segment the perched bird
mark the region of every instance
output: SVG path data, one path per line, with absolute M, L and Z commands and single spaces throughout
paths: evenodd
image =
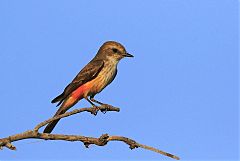
M 61 105 L 57 111 L 54 116 L 56 116 L 64 113 L 73 106 L 80 100 L 84 98 L 89 102 L 92 106 L 97 107 L 94 103 L 99 103 L 97 104 L 103 105 L 104 104 L 94 99 L 95 95 L 100 92 L 108 85 L 112 82 L 117 74 L 117 67 L 118 63 L 122 58 L 127 57 L 133 57 L 133 55 L 129 54 L 126 50 L 123 45 L 117 42 L 113 41 L 107 41 L 101 46 L 96 55 L 77 75 L 68 86 L 64 89 L 63 93 L 58 96 L 52 100 L 52 103 L 56 103 L 58 102 L 57 106 Z M 60 119 L 55 120 L 48 124 L 44 130 L 44 133 L 51 133 L 54 128 Z

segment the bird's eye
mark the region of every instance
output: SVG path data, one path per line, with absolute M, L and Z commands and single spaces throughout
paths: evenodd
M 111 50 L 115 53 L 119 52 L 118 51 L 118 49 L 114 48 Z

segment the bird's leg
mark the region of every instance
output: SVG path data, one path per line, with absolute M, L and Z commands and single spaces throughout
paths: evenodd
M 112 106 L 101 102 L 94 99 L 94 97 L 90 97 L 90 100 L 93 102 L 100 104 L 101 106 L 105 106 L 106 107 L 105 110 L 101 110 L 102 113 L 103 111 L 104 115 L 107 111 L 108 106 L 109 107 L 113 107 Z
M 94 97 L 90 97 L 90 100 L 93 102 L 97 103 L 101 105 L 103 105 L 105 104 L 101 102 L 94 99 Z
M 90 112 L 96 116 L 98 111 L 101 109 L 97 106 L 86 97 L 85 99 L 93 106 L 94 110 L 95 111 Z

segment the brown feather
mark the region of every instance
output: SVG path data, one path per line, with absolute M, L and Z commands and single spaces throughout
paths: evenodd
M 85 83 L 92 80 L 92 79 L 96 78 L 99 73 L 103 67 L 104 65 L 104 61 L 102 60 L 98 60 L 94 59 L 88 63 L 78 74 L 73 80 L 64 90 L 64 92 L 52 100 L 52 104 L 53 103 L 59 102 L 57 106 L 61 104 L 65 98 L 67 98 L 72 92 Z

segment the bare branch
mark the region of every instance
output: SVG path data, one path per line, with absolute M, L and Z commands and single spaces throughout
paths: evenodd
M 110 105 L 100 105 L 102 106 L 98 106 L 98 108 L 92 107 L 76 109 L 72 111 L 68 112 L 65 113 L 54 117 L 40 123 L 34 128 L 34 132 L 35 130 L 36 132 L 42 127 L 46 125 L 51 122 L 60 118 L 68 117 L 68 116 L 83 112 L 89 112 L 94 115 L 96 115 L 99 110 L 103 112 L 112 111 L 119 112 L 120 110 L 120 108 L 114 107 Z
M 38 132 L 40 128 L 57 119 L 67 117 L 78 113 L 85 112 L 89 112 L 92 114 L 96 115 L 99 110 L 103 112 L 110 111 L 114 111 L 119 112 L 120 110 L 119 108 L 108 105 L 103 105 L 96 108 L 92 107 L 88 108 L 83 108 L 77 109 L 49 119 L 40 123 L 32 130 L 25 131 L 25 132 L 14 135 L 4 138 L 0 139 L 0 149 L 4 149 L 2 148 L 5 147 L 11 150 L 16 150 L 16 147 L 11 143 L 13 142 L 26 139 L 33 139 L 54 140 L 74 141 L 78 141 L 82 142 L 85 146 L 87 148 L 92 144 L 99 146 L 105 146 L 110 141 L 120 141 L 125 143 L 128 144 L 130 149 L 134 149 L 139 147 L 145 149 L 153 151 L 172 158 L 175 159 L 179 160 L 180 158 L 174 155 L 160 150 L 149 146 L 138 143 L 135 141 L 129 138 L 121 136 L 109 136 L 108 134 L 104 134 L 98 138 L 82 136 L 78 135 L 70 135 L 56 134 L 40 133 Z

